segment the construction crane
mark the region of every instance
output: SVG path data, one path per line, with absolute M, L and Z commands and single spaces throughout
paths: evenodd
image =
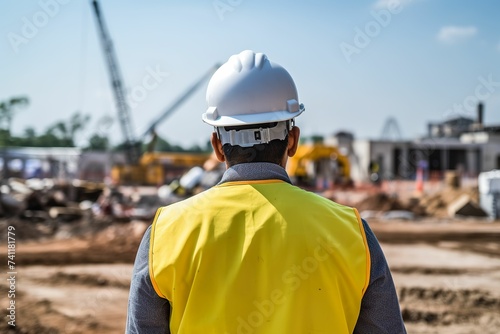
M 130 111 L 125 99 L 125 92 L 123 82 L 116 55 L 97 0 L 93 0 L 92 2 L 101 41 L 107 63 L 121 127 L 124 138 L 124 144 L 126 151 L 126 164 L 112 167 L 112 179 L 120 183 L 151 184 L 161 184 L 165 177 L 163 167 L 166 162 L 182 168 L 202 164 L 209 157 L 205 154 L 201 155 L 192 154 L 152 152 L 156 136 L 154 128 L 169 116 L 198 89 L 219 68 L 220 64 L 215 65 L 188 89 L 170 106 L 154 120 L 139 139 L 135 136 L 130 115 Z M 141 149 L 142 140 L 149 134 L 153 134 L 153 140 L 147 153 L 142 154 Z
M 128 164 L 136 163 L 139 159 L 141 154 L 140 149 L 140 143 L 137 142 L 135 137 L 128 105 L 126 102 L 125 91 L 123 86 L 123 82 L 116 54 L 102 15 L 99 4 L 97 0 L 93 0 L 92 3 L 97 23 L 100 38 L 107 63 L 111 82 L 112 89 L 114 94 L 116 107 L 118 112 L 118 117 L 124 138 L 124 144 L 126 151 L 126 159 Z

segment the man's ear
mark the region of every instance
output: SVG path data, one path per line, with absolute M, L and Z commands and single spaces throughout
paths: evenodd
M 288 157 L 290 157 L 294 156 L 297 150 L 300 134 L 300 130 L 298 127 L 294 126 L 290 131 L 288 137 L 287 153 Z
M 224 162 L 226 160 L 224 154 L 222 147 L 222 144 L 218 137 L 216 132 L 213 132 L 211 136 L 211 144 L 214 150 L 214 152 L 217 158 L 220 162 Z

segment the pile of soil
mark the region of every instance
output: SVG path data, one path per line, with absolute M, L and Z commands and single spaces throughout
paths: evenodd
M 104 332 L 106 327 L 91 318 L 85 319 L 78 319 L 64 315 L 54 309 L 51 301 L 45 299 L 41 300 L 33 300 L 28 304 L 22 306 L 17 309 L 16 320 L 16 326 L 12 327 L 8 325 L 7 320 L 0 323 L 0 333 L 13 334 L 19 333 L 26 334 L 47 334 L 70 333 L 78 334 Z M 3 319 L 7 319 L 8 310 L 2 310 L 0 313 Z M 62 329 L 61 324 L 65 324 Z
M 458 326 L 462 328 L 462 333 L 473 333 L 470 330 L 476 329 L 475 333 L 497 333 L 500 326 L 500 320 L 497 315 L 500 310 L 500 300 L 497 296 L 493 296 L 490 292 L 476 289 L 461 289 L 455 290 L 439 288 L 406 287 L 399 290 L 399 300 L 401 305 L 403 318 L 406 324 L 413 327 L 415 323 L 421 323 L 426 325 L 428 331 L 430 327 L 435 327 L 438 332 L 443 332 L 451 326 Z
M 90 214 L 81 219 L 70 222 L 66 222 L 58 220 L 34 221 L 17 217 L 13 217 L 0 220 L 0 237 L 6 239 L 8 230 L 7 229 L 8 225 L 14 227 L 13 231 L 17 240 L 28 241 L 39 241 L 57 239 L 65 239 L 73 237 L 83 237 L 88 235 L 92 235 L 99 232 L 116 223 L 109 219 L 95 219 Z
M 55 265 L 89 263 L 133 263 L 139 245 L 143 235 L 150 222 L 137 221 L 125 222 L 117 222 L 106 220 L 92 220 L 84 219 L 75 222 L 59 224 L 33 223 L 20 219 L 0 220 L 0 234 L 6 234 L 1 236 L 6 241 L 7 226 L 13 226 L 17 243 L 16 262 L 23 265 L 32 265 L 36 264 Z
M 381 212 L 394 211 L 408 211 L 418 216 L 426 216 L 426 211 L 420 204 L 416 198 L 412 198 L 405 202 L 401 201 L 397 196 L 391 196 L 385 193 L 376 193 L 368 196 L 354 205 L 360 212 L 365 211 L 377 211 Z
M 446 187 L 441 190 L 437 192 L 430 194 L 426 194 L 422 195 L 419 199 L 419 205 L 425 209 L 427 215 L 436 217 L 441 218 L 449 216 L 447 211 L 448 206 L 464 194 L 468 195 L 473 202 L 478 203 L 479 201 L 479 193 L 477 187 L 469 188 L 460 188 Z
M 475 203 L 479 203 L 479 193 L 477 187 L 469 188 L 462 188 L 444 187 L 443 189 L 429 194 L 423 194 L 417 197 L 410 197 L 404 200 L 400 199 L 397 195 L 389 195 L 382 192 L 368 195 L 363 199 L 353 205 L 360 211 L 374 211 L 383 212 L 399 210 L 407 211 L 411 212 L 417 216 L 428 216 L 440 218 L 448 217 L 448 207 L 461 196 L 465 194 Z
M 370 210 L 379 211 L 405 210 L 406 208 L 396 197 L 392 197 L 384 193 L 377 193 L 379 194 L 370 195 L 353 206 L 360 211 Z

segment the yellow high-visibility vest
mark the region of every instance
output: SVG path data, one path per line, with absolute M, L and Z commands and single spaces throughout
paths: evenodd
M 362 297 L 368 285 L 370 274 L 370 256 L 361 220 L 355 209 L 343 206 L 279 180 L 228 182 L 185 200 L 159 209 L 152 226 L 149 260 L 150 277 L 158 296 L 168 299 L 171 305 L 170 328 L 172 333 L 232 334 L 267 333 L 352 333 L 359 314 Z

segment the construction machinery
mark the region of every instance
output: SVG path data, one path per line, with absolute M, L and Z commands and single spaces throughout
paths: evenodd
M 171 152 L 145 152 L 141 157 L 137 164 L 125 164 L 112 166 L 111 177 L 114 183 L 123 184 L 161 185 L 180 178 L 185 172 L 195 166 L 202 166 L 209 157 L 210 153 L 193 153 Z
M 154 145 L 156 137 L 155 127 L 170 115 L 198 89 L 218 69 L 219 65 L 215 65 L 197 81 L 155 120 L 151 124 L 141 137 L 137 138 L 134 133 L 129 107 L 125 98 L 125 91 L 119 65 L 112 41 L 106 27 L 98 1 L 93 0 L 92 3 L 101 42 L 106 59 L 119 120 L 124 138 L 125 163 L 113 166 L 110 178 L 116 183 L 125 184 L 142 184 L 155 185 L 162 184 L 171 176 L 178 176 L 180 170 L 184 171 L 194 166 L 201 166 L 208 158 L 210 154 L 184 153 L 176 153 L 154 152 Z M 153 136 L 147 153 L 142 154 L 141 149 L 143 139 L 149 134 Z
M 312 143 L 308 144 L 300 144 L 295 155 L 288 160 L 287 169 L 288 174 L 297 185 L 307 188 L 321 190 L 325 190 L 335 186 L 340 186 L 347 187 L 352 186 L 352 180 L 350 176 L 350 163 L 348 157 L 340 152 L 336 146 L 332 146 L 321 143 Z
M 146 152 L 140 155 L 138 161 L 113 166 L 111 176 L 113 181 L 121 184 L 126 183 L 154 185 L 159 185 L 177 178 L 187 170 L 195 166 L 201 166 L 209 157 L 210 153 L 155 152 L 154 148 L 157 136 L 155 128 L 170 115 L 200 87 L 217 69 L 220 65 L 216 64 L 211 68 L 171 105 L 152 122 L 140 138 L 141 143 L 148 134 L 152 136 Z
M 122 76 L 111 38 L 110 37 L 107 29 L 97 0 L 93 0 L 92 3 L 99 33 L 100 38 L 107 63 L 116 106 L 118 113 L 118 118 L 120 122 L 121 129 L 124 136 L 124 143 L 127 163 L 133 163 L 139 160 L 140 154 L 140 147 L 135 139 L 135 137 L 131 120 L 129 107 L 126 101 L 126 96 L 123 84 Z

